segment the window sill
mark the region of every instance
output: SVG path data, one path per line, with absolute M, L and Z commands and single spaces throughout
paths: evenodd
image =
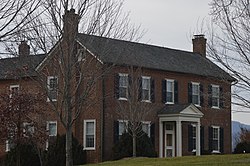
M 201 107 L 201 105 L 195 104 L 193 104 L 197 107 Z
M 222 152 L 218 151 L 212 151 L 212 154 L 220 154 Z
M 173 102 L 167 102 L 164 104 L 169 104 L 173 105 L 175 103 Z
M 86 148 L 83 148 L 83 150 L 90 150 L 88 151 L 92 150 L 95 150 L 95 147 L 90 147 Z
M 58 100 L 56 99 L 52 99 L 51 101 L 48 97 L 47 99 L 47 102 L 56 102 Z
M 118 98 L 118 100 L 125 101 L 129 100 L 126 98 Z
M 150 100 L 143 100 L 140 102 L 152 103 Z
M 221 108 L 213 106 L 210 108 L 219 110 Z

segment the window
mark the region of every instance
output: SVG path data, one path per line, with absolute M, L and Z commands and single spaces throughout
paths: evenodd
M 24 136 L 28 137 L 29 136 L 30 136 L 34 134 L 34 127 L 32 123 L 23 123 L 23 130 Z
M 119 122 L 119 130 L 118 128 L 119 132 L 119 140 L 121 138 L 122 134 L 126 132 L 127 130 L 128 121 L 126 120 L 121 120 L 117 121 Z
M 151 86 L 150 81 L 150 77 L 148 77 L 142 76 L 142 101 L 150 101 L 151 99 L 151 95 L 150 91 L 151 87 L 150 89 Z
M 149 138 L 150 136 L 150 125 L 151 127 L 150 122 L 142 122 L 142 131 L 148 135 Z
M 124 100 L 124 99 L 127 100 L 128 98 L 128 74 L 119 74 L 119 99 Z
M 77 54 L 77 56 L 78 62 L 85 61 L 86 57 L 86 49 L 78 49 Z
M 84 149 L 87 150 L 94 150 L 95 148 L 95 120 L 84 120 Z
M 9 128 L 8 129 L 8 134 L 7 132 L 8 135 L 7 136 L 8 138 L 5 143 L 6 143 L 6 146 L 5 151 L 7 152 L 11 150 L 14 146 L 15 145 L 13 141 L 14 140 L 14 136 L 18 133 L 15 132 L 17 132 L 17 128 L 13 126 Z
M 196 150 L 196 125 L 192 125 L 192 144 L 193 148 L 192 146 L 192 152 L 195 152 Z
M 220 128 L 216 126 L 213 126 L 212 129 L 212 152 L 216 152 L 214 153 L 219 152 L 220 152 L 220 138 L 219 140 L 220 134 Z
M 47 82 L 48 90 L 48 97 L 47 101 L 56 101 L 57 99 L 58 83 L 58 78 L 55 76 L 48 76 Z
M 219 108 L 220 104 L 219 98 L 220 100 L 220 93 L 219 95 L 220 89 L 218 85 L 212 85 L 212 107 L 215 108 Z
M 166 97 L 166 103 L 169 104 L 174 104 L 174 80 L 167 80 L 166 83 L 166 94 L 167 92 Z
M 200 106 L 200 87 L 199 83 L 192 83 L 192 103 L 196 105 L 196 106 Z
M 47 123 L 47 130 L 49 134 L 49 136 L 57 136 L 57 121 L 50 121 L 48 122 Z
M 12 95 L 18 94 L 19 89 L 19 85 L 10 85 L 10 97 L 11 99 Z
M 12 145 L 11 140 L 6 140 L 5 145 L 6 145 L 5 150 L 7 152 L 9 152 L 11 149 Z

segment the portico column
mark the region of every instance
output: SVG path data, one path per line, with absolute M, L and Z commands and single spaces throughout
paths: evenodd
M 176 141 L 177 149 L 176 147 L 177 151 L 177 156 L 182 156 L 182 130 L 181 121 L 177 120 L 179 121 L 176 121 L 176 137 L 177 143 Z
M 163 122 L 161 121 L 159 121 L 159 157 L 162 158 L 163 156 Z
M 196 130 L 196 134 L 197 132 L 196 137 L 196 156 L 200 156 L 201 149 L 199 148 L 201 148 L 200 145 L 200 121 L 197 122 Z

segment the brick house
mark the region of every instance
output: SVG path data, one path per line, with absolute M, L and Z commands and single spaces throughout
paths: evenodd
M 76 121 L 73 132 L 87 152 L 87 158 L 88 162 L 99 162 L 113 159 L 113 154 L 112 149 L 114 145 L 125 130 L 127 119 L 123 119 L 117 115 L 117 102 L 122 100 L 125 104 L 129 99 L 128 91 L 129 83 L 129 75 L 128 66 L 140 67 L 143 70 L 140 77 L 141 81 L 141 97 L 139 102 L 144 102 L 154 106 L 154 110 L 150 114 L 142 123 L 142 130 L 147 133 L 153 142 L 156 151 L 159 157 L 171 157 L 188 155 L 217 154 L 226 154 L 231 153 L 231 83 L 236 80 L 209 60 L 206 56 L 206 38 L 202 35 L 195 35 L 193 39 L 193 52 L 179 50 L 138 43 L 77 33 L 77 36 L 75 40 L 76 48 L 75 52 L 78 53 L 84 50 L 86 57 L 81 57 L 81 61 L 92 59 L 101 66 L 109 67 L 109 71 L 97 80 L 94 93 L 94 97 L 98 99 L 95 105 L 89 109 L 84 111 Z M 0 89 L 19 87 L 30 89 L 33 91 L 39 91 L 38 85 L 30 77 L 36 77 L 36 72 L 31 72 L 40 70 L 45 64 L 49 64 L 51 57 L 56 55 L 57 45 L 53 48 L 48 56 L 42 55 L 29 55 L 29 47 L 26 42 L 22 42 L 19 48 L 19 57 L 15 58 L 0 59 Z M 65 132 L 60 123 L 54 115 L 47 118 L 47 127 L 51 136 Z M 18 82 L 8 72 L 15 70 L 17 65 L 11 64 L 20 64 L 21 67 L 28 66 L 30 71 L 21 77 L 28 78 Z M 57 84 L 60 86 L 60 80 L 55 73 L 47 76 L 48 84 L 51 89 Z M 7 142 L 1 142 L 0 155 L 9 150 Z M 58 96 L 51 91 L 52 98 L 56 99 Z M 95 70 L 95 65 L 90 71 Z

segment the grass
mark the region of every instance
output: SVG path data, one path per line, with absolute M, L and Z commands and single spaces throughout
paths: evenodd
M 193 156 L 180 157 L 170 158 L 144 158 L 140 157 L 136 158 L 128 158 L 116 161 L 110 161 L 97 164 L 89 164 L 89 166 L 184 166 L 182 165 L 189 166 L 201 166 L 199 165 L 206 166 L 233 166 L 237 165 L 244 166 L 250 165 L 250 154 L 232 154 L 230 155 L 217 155 L 197 156 L 199 157 Z

